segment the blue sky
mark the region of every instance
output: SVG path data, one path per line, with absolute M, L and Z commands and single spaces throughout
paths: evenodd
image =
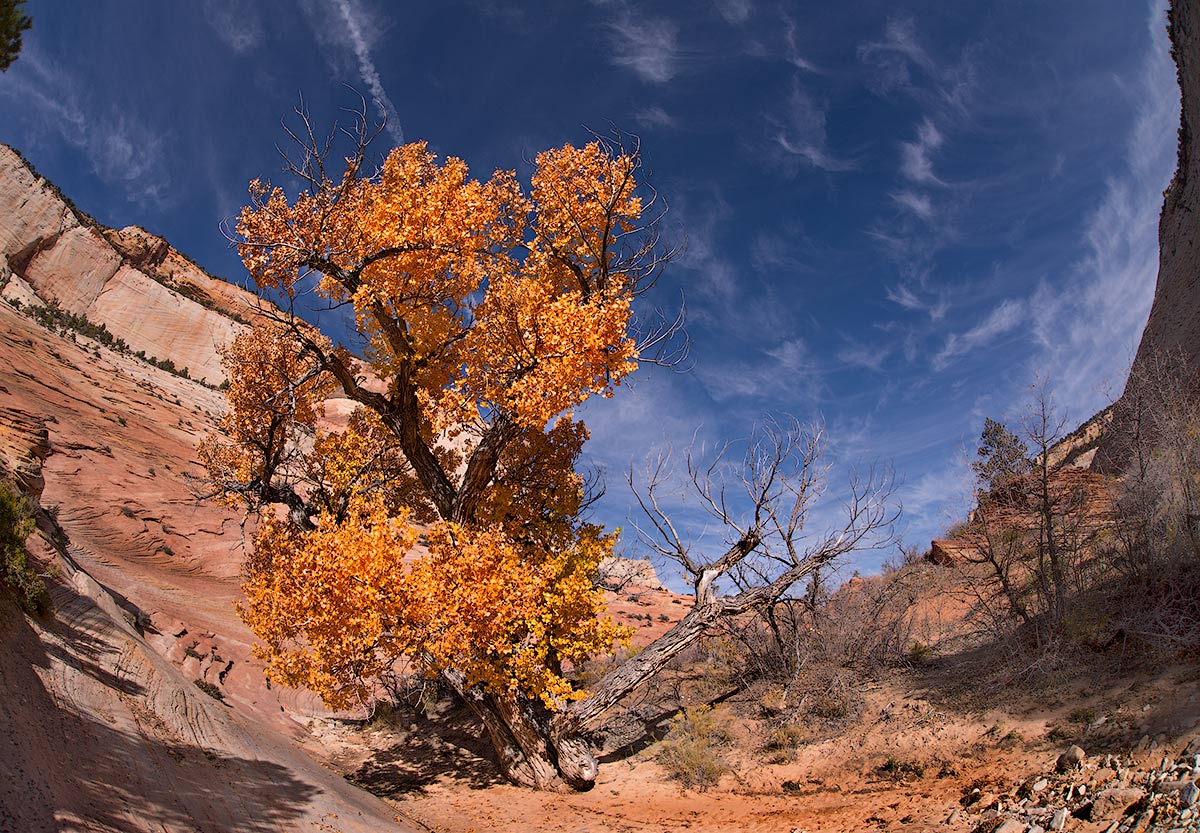
M 188 4 L 144 2 L 29 3 L 33 26 L 20 59 L 0 80 L 0 134 L 102 223 L 145 225 L 219 275 L 241 282 L 246 274 L 217 227 L 241 207 L 250 178 L 280 178 L 281 121 L 302 94 L 319 126 L 356 101 L 344 84 L 363 92 L 389 123 L 376 148 L 423 138 L 440 154 L 460 155 L 481 178 L 500 166 L 526 172 L 533 153 L 614 125 L 640 134 L 655 185 L 670 205 L 669 229 L 688 238 L 688 252 L 671 266 L 652 299 L 668 305 L 686 295 L 693 350 L 686 374 L 650 369 L 614 399 L 587 405 L 592 459 L 608 469 L 609 492 L 596 514 L 610 525 L 621 525 L 631 502 L 620 473 L 655 448 L 746 437 L 756 420 L 775 413 L 824 422 L 830 435 L 832 513 L 844 466 L 882 461 L 894 465 L 905 512 L 899 528 L 906 542 L 924 544 L 963 511 L 967 490 L 963 454 L 988 416 L 1015 420 L 1036 373 L 1046 376 L 1069 420 L 1082 421 L 1118 394 L 1153 296 L 1160 197 L 1173 171 L 1179 99 L 1166 41 L 1164 3 L 1127 0 L 803 3 L 727 0 L 668 3 L 596 2 L 392 4 L 374 0 L 207 0 Z M 868 553 L 850 566 L 872 571 L 887 553 Z

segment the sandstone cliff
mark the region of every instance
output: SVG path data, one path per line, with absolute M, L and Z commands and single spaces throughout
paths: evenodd
M 43 178 L 13 149 L 0 143 L 0 290 L 5 298 L 26 304 L 55 302 L 64 310 L 104 325 L 132 349 L 188 369 L 191 376 L 216 384 L 224 379 L 217 351 L 233 339 L 258 303 L 255 295 L 212 277 L 161 239 L 139 228 L 108 229 L 77 209 L 57 188 Z
M 301 742 L 331 717 L 310 693 L 269 686 L 250 647 L 254 637 L 235 615 L 245 531 L 238 513 L 213 501 L 198 501 L 190 485 L 198 436 L 215 429 L 221 394 L 78 334 L 58 335 L 0 300 L 0 476 L 11 478 L 38 510 L 38 529 L 26 543 L 51 592 L 51 615 L 26 617 L 6 592 L 0 600 L 0 723 L 5 726 L 0 746 L 0 831 L 47 831 L 342 830 L 346 833 L 414 829 L 393 809 L 332 774 L 303 752 Z M 95 238 L 67 217 L 64 223 L 91 248 L 60 249 L 89 281 L 87 250 L 112 260 Z M 186 333 L 197 307 L 180 305 L 167 326 Z M 68 273 L 58 276 L 59 298 L 73 296 Z M 178 341 L 178 361 L 200 366 Z M 120 270 L 137 271 L 125 262 L 105 283 L 111 293 Z M 118 320 L 96 317 L 116 329 Z
M 1200 130 L 1200 4 L 1192 0 L 1172 0 L 1168 27 L 1182 100 L 1179 133 L 1177 171 L 1165 193 L 1159 228 L 1159 269 L 1153 303 L 1133 365 L 1134 373 L 1155 355 L 1167 352 L 1181 352 L 1192 371 L 1200 370 L 1200 208 Z M 1122 468 L 1122 425 L 1116 423 L 1100 443 L 1091 468 L 1114 473 Z

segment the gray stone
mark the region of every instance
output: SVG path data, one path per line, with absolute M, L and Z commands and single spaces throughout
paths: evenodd
M 1060 831 L 1064 828 L 1068 814 L 1066 808 L 1061 808 L 1056 810 L 1051 821 L 1050 829 L 1054 831 Z
M 1025 824 L 1015 819 L 1009 818 L 1002 822 L 992 833 L 1025 833 L 1026 829 Z
M 1035 792 L 1040 792 L 1046 789 L 1049 783 L 1047 779 L 1042 778 L 1033 783 L 1031 789 Z
M 1137 788 L 1110 788 L 1101 791 L 1093 802 L 1090 817 L 1091 821 L 1098 822 L 1121 818 L 1129 807 L 1144 797 L 1146 792 Z
M 1200 790 L 1195 783 L 1190 783 L 1179 791 L 1181 805 L 1185 807 L 1190 807 L 1195 804 L 1200 795 Z
M 1059 772 L 1066 772 L 1072 769 L 1080 767 L 1085 759 L 1086 755 L 1083 749 L 1076 745 L 1072 745 L 1069 749 L 1059 756 L 1056 767 Z

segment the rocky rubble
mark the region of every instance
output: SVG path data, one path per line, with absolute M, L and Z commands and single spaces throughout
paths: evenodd
M 1085 833 L 1180 833 L 1200 829 L 1200 734 L 1172 754 L 1168 749 L 1149 749 L 1152 743 L 1147 737 L 1130 755 L 1088 755 L 1076 745 L 1064 752 L 1047 771 L 1013 783 L 1002 795 L 984 785 L 972 787 L 961 800 L 962 808 L 954 810 L 945 821 L 946 826 L 960 827 L 965 821 L 973 833 L 1050 833 L 1063 830 Z

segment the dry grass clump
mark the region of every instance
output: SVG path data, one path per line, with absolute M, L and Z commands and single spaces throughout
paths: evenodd
M 723 749 L 729 745 L 731 740 L 727 732 L 718 724 L 711 707 L 701 706 L 682 713 L 672 719 L 670 729 L 661 744 L 658 761 L 670 777 L 686 788 L 693 788 L 703 791 L 718 784 L 722 776 L 732 770 L 723 754 Z

